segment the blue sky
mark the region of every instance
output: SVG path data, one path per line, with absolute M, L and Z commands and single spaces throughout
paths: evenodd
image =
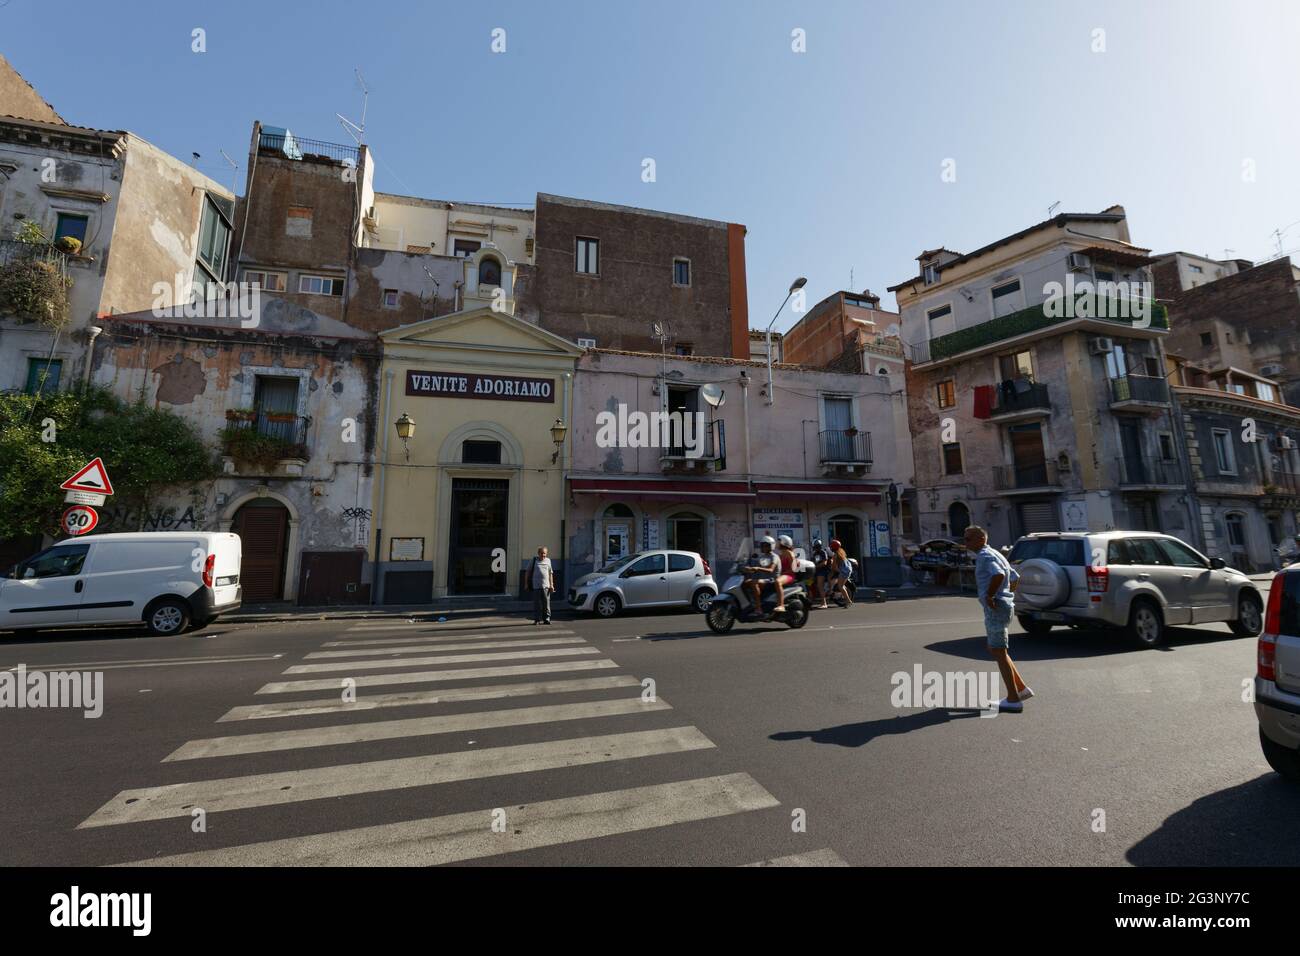
M 1116 202 L 1126 206 L 1134 241 L 1150 248 L 1264 259 L 1277 250 L 1271 231 L 1290 225 L 1282 247 L 1300 252 L 1300 5 L 1289 0 L 945 3 L 614 0 L 446 3 L 133 2 L 125 4 L 0 0 L 0 51 L 74 124 L 134 131 L 179 157 L 201 153 L 200 167 L 226 184 L 232 181 L 221 148 L 243 165 L 254 119 L 315 139 L 348 142 L 334 114 L 360 118 L 361 94 L 352 71 L 360 67 L 371 90 L 366 139 L 378 155 L 377 189 L 488 203 L 531 203 L 538 190 L 746 223 L 751 326 L 765 327 L 796 274 L 809 278 L 809 305 L 838 288 L 873 289 L 893 308 L 885 287 L 914 275 L 917 252 L 940 244 L 963 252 L 1041 220 L 1055 201 L 1062 211 L 1096 211 Z M 491 30 L 506 29 L 506 53 L 491 53 Z M 191 52 L 193 29 L 205 29 L 207 52 Z M 641 181 L 645 157 L 656 161 L 657 182 Z M 795 28 L 806 31 L 806 53 L 790 49 Z M 955 160 L 956 182 L 941 181 L 946 159 Z M 1098 29 L 1104 30 L 1105 52 L 1093 52 Z

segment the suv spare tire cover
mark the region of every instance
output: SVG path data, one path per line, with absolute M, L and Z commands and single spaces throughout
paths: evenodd
M 1066 569 L 1054 561 L 1042 558 L 1025 560 L 1018 568 L 1019 580 L 1015 594 L 1018 602 L 1037 610 L 1047 610 L 1065 603 L 1072 589 Z

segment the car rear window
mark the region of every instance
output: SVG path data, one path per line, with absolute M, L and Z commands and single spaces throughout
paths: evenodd
M 692 555 L 673 553 L 669 555 L 669 571 L 673 572 L 694 570 L 695 566 L 695 559 Z
M 1013 563 L 1036 558 L 1043 558 L 1064 566 L 1081 566 L 1085 565 L 1083 540 L 1077 539 L 1037 539 L 1023 539 L 1013 547 L 1010 558 Z
M 1292 573 L 1280 574 L 1274 586 L 1283 586 L 1280 611 L 1279 633 L 1291 636 L 1300 636 L 1300 573 Z

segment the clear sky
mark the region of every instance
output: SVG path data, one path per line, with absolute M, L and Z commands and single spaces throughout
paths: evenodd
M 359 67 L 370 89 L 366 139 L 378 156 L 376 189 L 463 201 L 530 204 L 539 191 L 746 223 L 751 326 L 765 327 L 795 275 L 808 276 L 809 305 L 838 288 L 873 289 L 893 308 L 885 287 L 915 275 L 917 253 L 939 245 L 964 252 L 1044 219 L 1052 202 L 1062 211 L 1098 211 L 1116 202 L 1126 206 L 1133 241 L 1148 248 L 1262 259 L 1277 252 L 1272 230 L 1284 228 L 1283 249 L 1300 252 L 1300 4 L 1287 0 L 894 3 L 845 0 L 592 0 L 352 2 L 0 0 L 0 50 L 71 123 L 135 132 L 181 158 L 200 152 L 199 166 L 222 182 L 232 182 L 220 149 L 244 165 L 254 119 L 315 139 L 349 143 L 334 113 L 359 120 L 362 98 L 353 70 Z M 492 53 L 492 30 L 505 29 L 506 52 Z M 194 29 L 206 30 L 206 53 L 192 52 Z M 655 159 L 656 182 L 641 181 L 644 158 Z M 806 53 L 791 50 L 796 28 L 806 32 Z M 943 182 L 944 161 L 954 160 L 955 182 Z

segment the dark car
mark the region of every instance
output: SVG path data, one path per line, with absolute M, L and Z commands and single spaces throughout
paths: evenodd
M 908 564 L 915 571 L 933 571 L 937 569 L 961 567 L 973 564 L 973 555 L 965 548 L 964 544 L 946 539 L 932 539 L 921 544 L 909 557 Z

